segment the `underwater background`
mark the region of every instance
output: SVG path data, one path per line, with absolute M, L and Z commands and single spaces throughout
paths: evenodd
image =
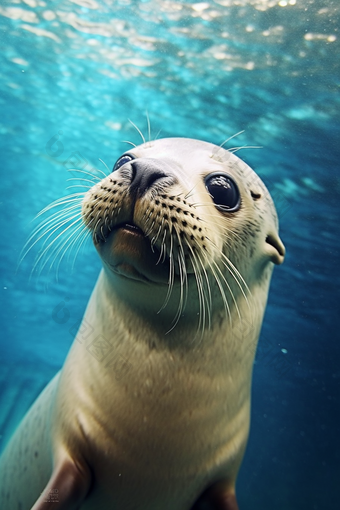
M 56 263 L 30 275 L 38 249 L 36 245 L 17 268 L 22 248 L 36 223 L 31 221 L 42 208 L 67 193 L 72 168 L 107 171 L 99 158 L 110 168 L 128 146 L 124 140 L 138 144 L 143 141 L 129 119 L 148 137 L 147 115 L 151 125 L 151 137 L 186 136 L 219 144 L 242 130 L 227 146 L 262 146 L 237 152 L 263 178 L 276 203 L 280 219 L 280 234 L 288 252 L 283 266 L 275 269 L 254 369 L 251 435 L 236 487 L 240 510 L 330 510 L 340 508 L 340 312 L 339 297 L 340 175 L 340 3 L 336 0 L 221 0 L 193 3 L 188 1 L 82 0 L 62 1 L 0 0 L 0 55 L 1 237 L 0 268 L 1 272 L 0 385 L 0 451 L 32 402 L 63 363 L 102 265 L 90 241 L 76 256 L 64 257 L 57 271 Z

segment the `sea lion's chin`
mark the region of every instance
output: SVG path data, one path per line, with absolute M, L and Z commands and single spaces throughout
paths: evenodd
M 112 274 L 113 277 L 124 278 L 146 283 L 167 284 L 169 276 L 169 261 L 167 257 L 163 261 L 158 249 L 151 245 L 150 239 L 146 237 L 142 230 L 134 225 L 124 224 L 114 229 L 105 240 L 95 243 L 96 248 L 102 260 L 105 270 Z

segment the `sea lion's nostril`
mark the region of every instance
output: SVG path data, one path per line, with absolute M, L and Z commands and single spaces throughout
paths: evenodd
M 166 178 L 169 175 L 156 165 L 154 161 L 146 159 L 137 159 L 130 163 L 133 171 L 132 181 L 130 187 L 130 193 L 137 194 L 141 196 L 149 189 L 153 186 L 156 181 Z

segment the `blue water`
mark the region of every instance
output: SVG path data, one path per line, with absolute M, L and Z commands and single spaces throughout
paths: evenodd
M 82 0 L 64 1 L 2 1 L 0 7 L 0 37 L 1 251 L 0 255 L 1 281 L 0 450 L 27 409 L 64 360 L 101 265 L 90 242 L 79 255 L 72 270 L 72 259 L 61 264 L 57 281 L 55 269 L 29 277 L 36 253 L 30 253 L 17 271 L 18 256 L 34 224 L 30 221 L 49 202 L 67 193 L 70 167 L 105 169 L 99 158 L 110 167 L 127 146 L 123 141 L 142 142 L 130 119 L 147 135 L 146 110 L 151 121 L 151 137 L 186 136 L 220 144 L 231 135 L 246 130 L 228 145 L 254 145 L 263 147 L 238 152 L 261 176 L 277 202 L 280 218 L 280 233 L 288 251 L 284 265 L 275 270 L 254 373 L 251 435 L 237 485 L 240 510 L 328 510 L 340 508 L 338 485 L 340 474 L 340 309 L 339 305 L 340 133 L 340 7 L 337 1 L 325 0 L 221 0 L 193 4 L 187 1 Z

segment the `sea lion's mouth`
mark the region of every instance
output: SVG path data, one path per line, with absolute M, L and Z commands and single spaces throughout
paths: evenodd
M 141 228 L 136 225 L 132 223 L 123 223 L 118 225 L 112 230 L 114 231 L 119 229 L 123 229 L 134 234 L 135 235 L 140 235 L 144 237 L 145 237 L 145 234 Z
M 153 246 L 150 239 L 141 228 L 131 221 L 118 223 L 110 230 L 104 241 L 102 238 L 96 245 L 98 251 L 106 266 L 115 274 L 120 277 L 124 277 L 130 280 L 140 281 L 146 283 L 167 283 L 169 278 L 169 258 L 165 255 L 161 258 L 160 252 L 156 246 Z
M 99 244 L 106 243 L 109 237 L 114 233 L 118 231 L 122 231 L 129 234 L 140 237 L 147 238 L 143 230 L 132 222 L 124 222 L 116 225 L 112 228 L 109 228 L 105 233 L 101 230 L 94 232 L 94 241 Z

